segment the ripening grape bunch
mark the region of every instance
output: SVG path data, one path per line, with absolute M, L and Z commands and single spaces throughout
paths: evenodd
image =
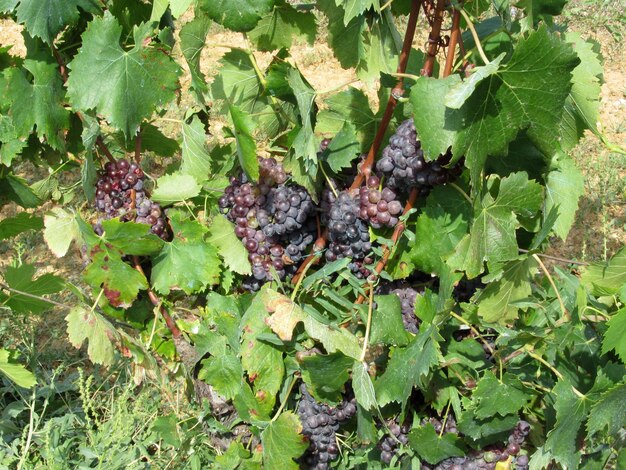
M 351 419 L 356 413 L 356 402 L 354 398 L 350 400 L 345 399 L 334 408 L 316 401 L 310 394 L 303 383 L 300 388 L 301 398 L 298 409 L 298 413 L 302 426 L 302 432 L 309 441 L 309 447 L 302 459 L 303 468 L 315 470 L 325 470 L 329 468 L 331 462 L 337 459 L 339 452 L 336 440 L 336 433 L 339 429 L 341 424 Z
M 104 214 L 104 218 L 108 219 L 119 217 L 122 222 L 132 221 L 150 225 L 153 233 L 166 241 L 169 237 L 166 221 L 160 205 L 151 201 L 146 194 L 144 187 L 144 171 L 135 163 L 130 163 L 125 159 L 121 159 L 114 162 L 107 162 L 103 170 L 99 171 L 96 184 L 95 205 L 97 211 Z M 94 228 L 101 235 L 101 227 L 98 222 Z

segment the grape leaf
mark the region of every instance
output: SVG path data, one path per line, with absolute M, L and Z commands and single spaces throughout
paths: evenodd
M 376 407 L 377 407 L 375 389 L 368 371 L 367 363 L 363 361 L 354 361 L 352 368 L 352 385 L 355 395 L 356 400 L 363 409 L 370 411 Z
M 43 236 L 50 250 L 58 257 L 64 256 L 67 252 L 72 241 L 78 238 L 79 234 L 79 229 L 74 215 L 58 207 L 53 209 L 44 216 L 44 222 L 45 228 Z
M 471 214 L 471 208 L 466 200 L 454 189 L 448 186 L 441 186 L 434 189 L 428 197 L 424 208 L 418 218 L 415 230 L 415 241 L 409 252 L 410 258 L 417 268 L 424 272 L 440 274 L 448 268 L 445 264 L 445 260 L 455 249 L 467 231 Z
M 230 30 L 243 32 L 252 30 L 261 18 L 261 17 L 270 12 L 276 0 L 198 0 L 198 6 L 202 12 L 206 12 L 212 19 Z
M 210 20 L 204 16 L 198 15 L 190 22 L 185 24 L 180 31 L 180 47 L 189 67 L 191 75 L 191 86 L 201 98 L 203 93 L 208 92 L 208 87 L 204 76 L 200 68 L 200 63 L 201 53 L 206 43 L 206 37 L 208 33 L 210 25 Z
M 168 214 L 174 235 L 173 241 L 165 243 L 159 254 L 154 258 L 151 279 L 154 289 L 163 294 L 168 294 L 173 289 L 181 289 L 187 294 L 198 292 L 210 285 L 218 283 L 221 270 L 221 265 L 216 249 L 204 240 L 208 229 L 196 221 L 183 219 L 180 213 L 171 211 Z
M 209 228 L 210 232 L 209 242 L 218 249 L 219 252 L 228 268 L 239 274 L 246 275 L 251 275 L 251 266 L 248 257 L 248 253 L 244 246 L 235 235 L 233 224 L 227 220 L 224 216 L 220 215 L 213 219 Z
M 40 137 L 45 137 L 50 146 L 58 150 L 64 150 L 65 146 L 64 134 L 69 128 L 69 112 L 64 106 L 64 96 L 63 83 L 58 71 L 57 63 L 39 61 L 27 59 L 24 63 L 24 69 L 31 73 L 33 77 L 32 83 L 27 78 L 24 70 L 13 68 L 8 73 L 9 87 L 8 91 L 12 98 L 10 113 L 15 130 L 18 136 L 23 137 L 28 136 L 34 126 Z
M 215 388 L 216 391 L 227 399 L 232 400 L 240 393 L 242 387 L 243 373 L 242 365 L 239 359 L 232 353 L 224 353 L 217 356 L 212 356 L 202 361 L 202 368 L 198 374 L 198 378 L 205 381 Z
M 238 50 L 233 50 L 228 52 L 221 58 L 219 62 L 221 66 L 218 74 L 210 87 L 211 94 L 214 99 L 224 101 L 223 106 L 219 109 L 223 112 L 228 109 L 229 104 L 235 105 L 245 112 L 252 113 L 262 90 L 261 84 L 250 58 L 244 51 Z
M 338 133 L 334 135 L 331 142 L 328 147 L 326 160 L 332 171 L 339 173 L 343 169 L 351 167 L 352 163 L 360 149 L 360 145 L 357 139 L 355 126 L 350 121 L 346 120 Z
M 240 323 L 241 339 L 241 362 L 254 388 L 257 398 L 271 409 L 275 401 L 276 395 L 283 381 L 284 371 L 282 352 L 276 347 L 258 339 L 259 335 L 266 334 L 271 332 L 268 322 L 268 313 L 264 305 L 265 297 L 269 294 L 267 289 L 258 293 L 243 316 Z
M 315 119 L 315 102 L 316 92 L 297 69 L 291 67 L 287 74 L 287 81 L 293 92 L 297 101 L 301 123 L 301 127 L 293 141 L 292 145 L 296 159 L 301 159 L 305 170 L 310 179 L 314 179 L 317 173 L 317 147 L 315 141 L 313 130 Z
M 507 372 L 500 381 L 495 377 L 494 373 L 490 371 L 486 371 L 484 376 L 478 381 L 477 386 L 473 393 L 472 398 L 476 404 L 475 411 L 476 418 L 483 419 L 488 418 L 496 414 L 503 416 L 514 413 L 523 407 L 530 397 L 524 390 L 519 380 L 513 375 Z
M 186 200 L 194 197 L 200 194 L 201 187 L 196 181 L 193 176 L 179 172 L 168 175 L 164 175 L 157 180 L 157 186 L 152 195 L 152 200 L 164 204 L 169 204 Z
M 193 0 L 154 0 L 152 12 L 150 19 L 150 21 L 159 21 L 167 9 L 169 7 L 173 17 L 177 18 L 185 12 L 191 4 Z
M 367 26 L 364 16 L 359 16 L 354 18 L 345 26 L 343 21 L 345 14 L 344 9 L 336 5 L 335 0 L 318 0 L 316 6 L 321 11 L 328 17 L 328 42 L 332 49 L 334 54 L 344 69 L 355 67 L 358 65 L 364 53 L 364 37 Z
M 435 326 L 431 325 L 422 328 L 406 347 L 399 347 L 392 349 L 391 357 L 384 373 L 375 383 L 375 387 L 379 405 L 384 406 L 394 401 L 404 406 L 414 386 L 424 387 L 425 380 L 431 369 L 437 365 L 441 355 L 438 342 L 438 332 Z
M 626 424 L 626 408 L 623 403 L 626 403 L 626 383 L 623 381 L 602 394 L 590 410 L 587 428 L 589 436 L 608 428 L 608 435 L 615 436 Z
M 566 468 L 578 468 L 580 461 L 580 452 L 577 447 L 576 443 L 579 430 L 588 413 L 592 403 L 587 397 L 580 398 L 575 394 L 570 383 L 565 379 L 561 379 L 552 390 L 555 397 L 556 422 L 553 428 L 549 431 L 544 447 L 545 450 L 550 453 L 552 458 L 558 462 Z
M 289 4 L 276 5 L 272 13 L 262 18 L 258 23 L 255 28 L 248 33 L 248 39 L 254 43 L 259 51 L 272 51 L 278 49 L 291 47 L 295 38 L 303 39 L 310 44 L 314 43 L 316 32 L 316 23 L 314 14 L 310 12 L 299 12 Z
M 259 165 L 256 152 L 256 143 L 252 134 L 254 130 L 254 123 L 248 115 L 236 106 L 232 105 L 229 108 L 234 127 L 235 137 L 237 145 L 237 154 L 239 159 L 239 163 L 250 180 L 257 181 L 259 177 Z
M 76 348 L 80 348 L 84 341 L 88 339 L 88 346 L 87 350 L 90 360 L 96 364 L 111 365 L 115 358 L 115 350 L 113 342 L 119 340 L 119 335 L 115 329 L 103 316 L 96 312 L 79 306 L 72 309 L 66 317 L 67 325 L 67 330 L 70 343 Z
M 298 469 L 299 465 L 294 460 L 303 454 L 309 444 L 302 434 L 302 426 L 297 416 L 292 411 L 287 411 L 282 413 L 277 419 L 272 421 L 261 433 L 261 441 L 263 448 L 263 459 L 264 467 L 269 469 L 276 470 Z
M 483 420 L 478 419 L 475 415 L 475 409 L 471 407 L 462 412 L 457 423 L 459 431 L 474 440 L 479 442 L 481 446 L 499 440 L 497 437 L 509 431 L 518 423 L 519 419 L 518 415 L 507 415 L 503 417 L 495 415 Z
M 560 126 L 561 140 L 563 149 L 567 151 L 576 145 L 586 129 L 592 129 L 595 133 L 599 115 L 600 93 L 603 71 L 599 49 L 599 44 L 581 39 L 580 33 L 565 33 L 565 39 L 572 44 L 582 62 L 572 71 L 572 88 L 566 101 L 562 120 Z
M 380 343 L 397 346 L 404 346 L 409 342 L 410 336 L 404 328 L 402 318 L 399 296 L 393 295 L 376 296 L 375 300 L 376 304 L 376 309 L 372 315 L 370 339 L 370 344 L 375 344 Z
M 408 438 L 411 446 L 424 460 L 431 464 L 435 464 L 449 457 L 462 457 L 465 453 L 463 447 L 462 439 L 457 435 L 450 433 L 445 433 L 441 436 L 435 431 L 434 427 L 430 422 L 425 425 L 412 430 L 409 434 Z
M 43 221 L 41 217 L 26 212 L 22 212 L 14 216 L 0 221 L 0 240 L 11 238 L 21 233 L 31 230 L 39 230 L 43 228 Z
M 28 144 L 28 143 L 25 137 L 20 138 L 10 116 L 0 115 L 0 164 L 4 164 L 6 166 L 11 166 L 12 162 L 22 151 Z M 0 74 L 0 80 L 3 78 Z
M 521 225 L 516 216 L 533 217 L 541 207 L 543 200 L 542 187 L 537 182 L 529 180 L 525 172 L 518 172 L 500 180 L 498 192 L 496 198 L 488 191 L 481 200 L 475 200 L 474 219 L 469 233 L 459 244 L 449 263 L 453 267 L 466 271 L 470 278 L 475 277 L 484 271 L 483 262 L 497 263 L 518 258 L 518 248 L 515 231 Z M 497 187 L 498 177 L 492 175 L 488 180 L 488 187 L 493 190 Z
M 16 11 L 17 15 L 17 19 L 20 24 L 24 24 L 31 36 L 41 37 L 47 44 L 51 45 L 58 33 L 66 26 L 75 23 L 79 18 L 79 8 L 87 12 L 97 15 L 100 11 L 99 3 L 95 0 L 19 0 L 19 6 Z M 13 8 L 18 2 L 18 1 L 13 1 L 9 3 L 7 10 Z
M 29 294 L 40 297 L 59 292 L 65 287 L 65 283 L 61 278 L 49 273 L 33 278 L 36 270 L 35 265 L 23 264 L 18 267 L 10 266 L 6 266 L 3 276 L 6 283 L 10 288 Z M 44 299 L 35 298 L 10 291 L 9 295 L 7 296 L 0 292 L 0 297 L 3 305 L 10 308 L 14 311 L 20 313 L 41 313 L 48 309 L 52 308 L 52 304 Z
M 103 244 L 92 248 L 91 255 L 91 261 L 84 273 L 84 280 L 95 289 L 103 288 L 105 294 L 112 306 L 125 308 L 129 307 L 136 298 L 140 290 L 149 288 L 145 276 L 134 269 L 128 264 L 122 260 L 120 253 L 112 249 L 110 250 Z
M 147 224 L 136 223 L 132 222 L 122 222 L 118 219 L 109 219 L 101 222 L 104 234 L 101 237 L 102 241 L 109 246 L 114 247 L 126 255 L 130 255 L 149 256 L 154 255 L 162 249 L 164 243 L 163 240 L 151 232 L 151 226 Z
M 181 136 L 182 138 L 182 159 L 180 171 L 184 174 L 188 174 L 194 177 L 198 183 L 202 183 L 206 181 L 211 170 L 211 158 L 208 152 L 205 133 L 204 126 L 198 117 L 194 115 L 189 123 L 185 120 L 182 124 Z
M 120 45 L 122 27 L 108 10 L 102 18 L 96 18 L 89 25 L 82 37 L 82 47 L 69 65 L 70 72 L 67 84 L 69 98 L 75 108 L 84 111 L 92 109 L 105 116 L 111 125 L 123 131 L 127 139 L 132 138 L 143 120 L 151 116 L 157 106 L 164 105 L 175 97 L 175 92 L 178 87 L 178 77 L 181 72 L 177 64 L 160 49 L 145 44 L 150 31 L 140 27 L 135 28 L 134 47 L 126 52 Z M 99 77 L 98 86 L 94 86 L 93 77 Z
M 274 332 L 284 341 L 289 341 L 292 337 L 293 330 L 298 323 L 302 322 L 309 337 L 320 342 L 328 353 L 340 352 L 349 357 L 356 359 L 360 358 L 361 350 L 357 338 L 346 329 L 324 324 L 316 320 L 288 298 L 274 291 L 267 290 L 265 297 L 266 310 L 273 314 L 268 318 L 267 323 Z
M 487 287 L 480 292 L 476 299 L 478 306 L 478 315 L 482 317 L 487 323 L 505 323 L 516 319 L 520 307 L 515 302 L 530 296 L 532 291 L 530 282 L 533 273 L 536 267 L 536 263 L 532 257 L 528 257 L 524 259 L 512 261 L 504 266 L 502 274 L 500 278 L 488 284 Z
M 546 192 L 544 212 L 544 220 L 553 209 L 558 210 L 558 217 L 553 227 L 554 233 L 563 240 L 565 240 L 573 224 L 578 207 L 579 198 L 584 194 L 584 179 L 580 171 L 570 157 L 561 156 L 556 163 L 555 168 L 548 173 L 546 184 Z
M 367 81 L 378 79 L 381 73 L 393 73 L 397 70 L 398 59 L 402 46 L 402 40 L 395 26 L 393 17 L 389 9 L 384 9 L 380 16 L 374 16 L 370 21 L 365 31 L 363 47 L 358 50 L 362 52 L 359 63 L 356 68 L 357 76 L 361 79 Z
M 614 314 L 607 323 L 607 327 L 602 343 L 602 354 L 606 354 L 610 351 L 614 349 L 617 355 L 619 356 L 623 363 L 626 363 L 626 337 L 624 333 L 626 330 L 626 308 L 622 308 Z
M 345 11 L 344 14 L 344 25 L 347 26 L 353 18 L 362 15 L 371 8 L 378 12 L 380 11 L 380 4 L 379 0 L 339 0 L 335 3 L 342 5 Z
M 39 198 L 27 184 L 25 180 L 22 178 L 13 174 L 8 174 L 5 176 L 0 178 L 0 204 L 4 203 L 7 200 L 13 201 L 22 207 L 27 208 L 33 208 L 39 206 L 42 202 Z
M 585 267 L 581 276 L 581 282 L 592 294 L 597 296 L 608 295 L 613 295 L 617 293 L 622 289 L 626 283 L 626 247 L 622 247 L 608 262 L 598 262 Z
M 349 375 L 348 371 L 353 364 L 354 360 L 340 353 L 332 353 L 334 354 L 323 355 L 319 354 L 303 357 L 300 361 L 302 377 L 307 386 L 307 390 L 319 401 L 335 404 L 342 400 L 342 396 L 341 392 L 345 383 L 349 380 Z
M 11 360 L 9 351 L 0 347 L 0 372 L 6 376 L 17 385 L 24 388 L 32 388 L 37 382 L 36 378 L 33 373 L 29 371 L 22 365 Z

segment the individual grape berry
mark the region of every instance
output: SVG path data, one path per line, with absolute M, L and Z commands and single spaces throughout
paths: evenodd
M 387 187 L 379 190 L 380 179 L 376 176 L 370 176 L 367 180 L 365 185 L 360 189 L 359 198 L 360 205 L 359 214 L 361 219 L 367 221 L 375 228 L 379 228 L 384 225 L 389 226 L 395 226 L 398 222 L 398 218 L 401 214 L 403 208 L 394 191 Z
M 285 183 L 288 177 L 282 165 L 277 162 L 274 158 L 259 158 L 259 165 L 260 181 L 267 186 L 281 185 Z
M 381 159 L 377 162 L 376 169 L 385 175 L 389 187 L 407 192 L 416 187 L 421 195 L 426 195 L 434 186 L 444 184 L 454 179 L 460 175 L 463 169 L 463 164 L 461 160 L 449 168 L 444 167 L 449 164 L 453 155 L 448 151 L 433 161 L 427 162 L 424 157 L 420 142 L 417 138 L 417 134 L 413 119 L 408 119 L 399 126 L 383 151 Z

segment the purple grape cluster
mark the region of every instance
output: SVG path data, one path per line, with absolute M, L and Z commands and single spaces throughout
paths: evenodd
M 123 221 L 133 221 L 150 225 L 152 232 L 163 239 L 169 238 L 166 221 L 160 205 L 151 201 L 146 194 L 144 188 L 144 174 L 141 168 L 135 163 L 130 163 L 123 158 L 115 162 L 107 162 L 103 170 L 99 172 L 96 187 L 96 193 L 95 204 L 97 211 L 103 213 L 107 219 L 118 217 Z M 103 233 L 99 220 L 95 227 L 96 232 Z
M 325 257 L 330 262 L 350 256 L 354 261 L 364 260 L 371 249 L 369 230 L 366 224 L 358 218 L 359 214 L 359 202 L 349 191 L 341 191 L 336 198 L 331 192 L 326 194 L 327 199 L 326 204 L 327 210 L 324 214 L 323 220 L 328 228 L 329 245 Z
M 398 448 L 401 444 L 406 445 L 408 441 L 408 435 L 411 429 L 410 425 L 406 423 L 401 425 L 395 420 L 389 420 L 387 423 L 387 428 L 389 429 L 389 433 L 383 436 L 383 438 L 379 441 L 377 445 L 381 452 L 381 461 L 384 463 L 389 464 L 396 453 Z
M 360 188 L 360 206 L 359 215 L 362 220 L 369 222 L 372 227 L 379 228 L 382 226 L 395 226 L 398 222 L 398 217 L 401 215 L 403 207 L 396 194 L 391 188 L 385 187 L 379 190 L 380 180 L 377 176 L 372 175 L 366 180 L 366 185 Z
M 300 386 L 301 398 L 298 409 L 298 414 L 302 425 L 303 433 L 309 440 L 309 447 L 302 459 L 303 468 L 319 470 L 327 470 L 332 462 L 338 457 L 339 451 L 335 436 L 342 422 L 349 420 L 356 414 L 356 399 L 345 400 L 336 407 L 332 407 L 316 401 L 309 393 L 304 384 Z
M 415 313 L 415 304 L 418 294 L 419 294 L 417 290 L 411 287 L 395 288 L 391 292 L 400 298 L 403 324 L 406 331 L 415 334 L 417 334 L 419 326 L 419 320 Z
M 420 195 L 426 195 L 435 186 L 444 184 L 456 178 L 462 173 L 463 164 L 460 160 L 450 168 L 445 167 L 452 160 L 452 155 L 449 151 L 439 156 L 436 160 L 428 162 L 424 159 L 424 154 L 421 148 L 421 143 L 417 138 L 417 134 L 413 119 L 412 118 L 405 121 L 397 128 L 396 132 L 390 139 L 382 154 L 382 158 L 377 162 L 376 169 L 385 175 L 389 188 L 407 192 L 414 188 L 418 188 Z
M 220 208 L 235 225 L 235 233 L 248 251 L 248 257 L 252 267 L 252 276 L 244 281 L 244 288 L 255 291 L 265 282 L 273 279 L 274 273 L 280 280 L 294 273 L 297 265 L 305 256 L 306 251 L 315 239 L 316 226 L 314 219 L 315 207 L 309 194 L 300 185 L 286 185 L 287 176 L 282 166 L 274 158 L 260 159 L 260 169 L 261 179 L 259 185 L 246 181 L 244 176 L 238 178 L 232 177 L 228 186 L 219 201 Z

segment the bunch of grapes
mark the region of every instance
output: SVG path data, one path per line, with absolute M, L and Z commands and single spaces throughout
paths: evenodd
M 304 258 L 306 250 L 314 240 L 316 229 L 314 219 L 315 207 L 308 192 L 299 185 L 286 185 L 287 176 L 282 166 L 274 158 L 260 159 L 261 182 L 256 184 L 246 181 L 244 176 L 237 178 L 233 176 L 218 204 L 229 220 L 235 223 L 235 233 L 248 251 L 248 257 L 252 267 L 252 276 L 244 281 L 244 288 L 255 291 L 265 282 L 273 279 L 274 273 L 280 280 L 295 272 L 297 264 Z
M 96 187 L 96 196 L 95 203 L 97 211 L 105 214 L 105 219 L 119 217 L 123 221 L 134 221 L 150 225 L 152 232 L 163 239 L 168 239 L 169 235 L 166 222 L 160 205 L 151 201 L 146 194 L 144 188 L 144 174 L 141 168 L 135 163 L 130 163 L 123 158 L 115 162 L 107 162 L 103 170 L 99 172 Z M 96 232 L 102 234 L 102 228 L 99 220 L 95 227 Z
M 388 420 L 387 425 L 389 432 L 378 442 L 378 447 L 381 451 L 381 461 L 386 464 L 389 464 L 396 453 L 400 444 L 406 445 L 408 441 L 408 435 L 411 428 L 409 424 L 399 425 L 396 420 Z
M 298 409 L 298 414 L 302 424 L 303 432 L 310 442 L 309 448 L 303 458 L 303 462 L 307 468 L 318 470 L 325 470 L 329 468 L 330 463 L 338 458 L 339 450 L 336 441 L 335 435 L 341 423 L 350 419 L 356 414 L 356 399 L 345 400 L 335 408 L 316 401 L 307 391 L 306 386 L 301 384 L 301 398 Z
M 379 191 L 380 179 L 376 176 L 371 175 L 367 180 L 365 186 L 361 187 L 359 195 L 360 206 L 359 215 L 362 220 L 369 222 L 372 227 L 379 228 L 382 226 L 396 226 L 399 216 L 402 212 L 402 205 L 398 199 L 396 194 L 392 189 L 385 187 Z
M 358 218 L 359 212 L 359 204 L 355 197 L 348 191 L 341 191 L 336 198 L 333 194 L 328 194 L 328 209 L 324 216 L 328 231 L 329 244 L 326 253 L 326 259 L 331 262 L 341 258 L 349 257 L 356 261 L 363 260 L 371 249 L 368 226 Z
M 449 151 L 433 161 L 427 162 L 424 157 L 420 142 L 417 138 L 417 134 L 413 119 L 408 119 L 398 127 L 395 134 L 390 138 L 388 146 L 383 150 L 382 157 L 377 163 L 376 168 L 387 177 L 388 187 L 407 192 L 414 188 L 418 188 L 420 195 L 426 195 L 434 186 L 444 184 L 459 176 L 463 167 L 462 162 L 458 162 L 450 168 L 445 168 L 451 161 L 452 155 Z

